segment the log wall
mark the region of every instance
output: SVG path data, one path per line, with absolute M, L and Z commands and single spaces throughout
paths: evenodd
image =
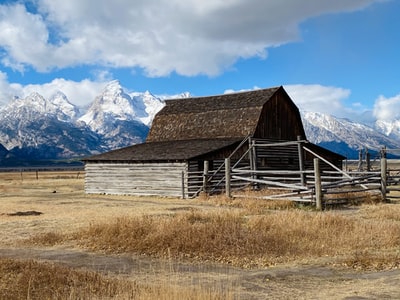
M 89 194 L 108 194 L 131 195 L 136 195 L 143 196 L 152 195 L 176 197 L 182 197 L 183 193 L 182 188 L 182 172 L 186 181 L 187 181 L 187 164 L 183 162 L 179 163 L 97 163 L 87 162 L 85 165 L 85 191 Z M 185 194 L 187 194 L 187 182 L 185 182 Z

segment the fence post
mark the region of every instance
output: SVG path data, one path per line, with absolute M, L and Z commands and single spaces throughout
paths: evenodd
M 251 173 L 251 178 L 254 179 L 257 177 L 255 173 L 256 169 L 257 162 L 255 145 L 255 141 L 251 138 L 249 138 L 249 157 Z M 256 183 L 252 183 L 252 188 L 255 189 L 256 187 Z
M 229 158 L 225 158 L 225 186 L 226 196 L 229 198 L 231 198 L 231 186 L 230 182 L 231 176 L 230 171 L 230 158 L 228 157 Z
M 203 192 L 206 193 L 207 193 L 208 174 L 209 170 L 209 161 L 204 160 L 206 161 L 204 161 L 203 174 Z
M 366 148 L 365 151 L 366 160 L 366 164 L 367 172 L 370 172 L 371 171 L 371 167 L 370 154 L 368 150 L 368 148 Z
M 358 171 L 362 171 L 363 157 L 363 150 L 361 149 L 360 148 L 359 153 L 358 168 L 357 166 Z
M 304 171 L 304 159 L 302 145 L 300 141 L 301 140 L 301 136 L 297 136 L 298 146 L 299 167 L 300 171 L 300 175 L 301 185 L 304 186 L 306 185 L 306 183 Z
M 315 185 L 315 189 L 316 205 L 316 209 L 318 210 L 322 210 L 322 196 L 321 179 L 319 163 L 319 159 L 318 158 L 314 158 L 313 163 L 314 161 L 314 167 Z
M 185 177 L 185 173 L 186 172 L 182 171 L 181 178 L 182 190 L 181 188 L 182 195 L 182 199 L 185 199 L 185 180 L 184 175 Z
M 387 202 L 387 196 L 386 198 L 387 188 L 387 159 L 383 157 L 381 159 L 381 188 L 382 198 L 384 202 Z

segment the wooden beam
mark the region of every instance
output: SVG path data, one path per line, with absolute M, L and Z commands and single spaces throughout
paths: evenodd
M 299 164 L 300 176 L 301 183 L 304 187 L 306 184 L 306 178 L 302 172 L 305 170 L 304 165 L 304 155 L 301 142 L 301 136 L 297 136 L 298 156 L 299 160 Z
M 226 196 L 229 198 L 231 198 L 231 185 L 230 178 L 231 180 L 230 163 L 230 159 L 229 157 L 225 159 L 225 186 Z
M 387 200 L 386 193 L 387 195 L 387 159 L 385 158 L 381 158 L 381 190 L 383 201 L 386 202 Z
M 314 164 L 315 182 L 315 189 L 316 205 L 316 209 L 318 210 L 322 210 L 322 197 L 321 180 L 319 163 L 319 159 L 318 158 L 314 158 Z
M 205 160 L 204 162 L 203 171 L 203 192 L 206 193 L 207 193 L 208 174 L 209 170 L 209 161 Z

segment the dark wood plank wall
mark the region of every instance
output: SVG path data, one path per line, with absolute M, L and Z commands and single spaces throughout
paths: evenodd
M 303 139 L 305 139 L 305 134 L 301 118 L 298 109 L 283 90 L 276 93 L 264 106 L 262 110 L 254 137 L 257 138 L 263 138 L 294 141 L 297 140 L 297 136 L 299 136 Z
M 260 147 L 256 147 L 257 159 L 257 168 L 261 170 L 299 170 L 299 159 L 298 148 L 297 144 L 293 144 L 295 145 L 282 146 Z M 303 150 L 304 166 L 306 170 L 313 170 L 314 166 L 313 160 L 314 156 L 307 152 Z M 342 168 L 342 161 L 333 156 L 325 155 L 323 157 L 339 168 Z M 320 170 L 332 171 L 333 167 L 322 161 L 320 163 Z M 267 142 L 271 142 L 269 139 Z

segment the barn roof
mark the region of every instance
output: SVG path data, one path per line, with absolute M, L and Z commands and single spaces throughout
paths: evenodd
M 281 87 L 271 88 L 238 93 L 204 97 L 167 100 L 166 105 L 156 116 L 154 120 L 148 136 L 146 142 L 199 139 L 242 138 L 254 134 L 264 105 Z
M 187 160 L 195 158 L 238 143 L 242 141 L 241 139 L 202 139 L 200 140 L 188 140 L 172 141 L 152 142 L 148 142 L 127 147 L 92 156 L 88 158 L 84 159 L 84 161 L 128 161 L 132 162 L 137 161 L 176 161 Z

